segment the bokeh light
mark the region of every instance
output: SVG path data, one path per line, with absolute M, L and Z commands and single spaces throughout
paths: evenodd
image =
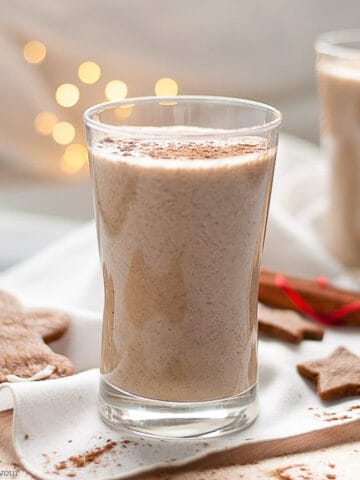
M 173 79 L 168 77 L 164 77 L 156 81 L 154 89 L 155 91 L 156 96 L 176 96 L 178 93 L 178 86 L 177 82 Z
M 56 100 L 58 104 L 64 107 L 68 108 L 74 106 L 78 102 L 80 94 L 78 88 L 74 85 L 70 83 L 66 83 L 59 86 L 56 91 Z
M 45 45 L 41 42 L 37 40 L 33 40 L 26 43 L 23 49 L 23 54 L 26 61 L 32 64 L 36 64 L 42 62 L 44 59 L 46 55 L 46 49 Z
M 109 82 L 108 82 L 105 88 L 105 94 L 106 98 L 110 101 L 114 101 L 123 99 L 127 96 L 128 88 L 125 82 L 118 80 L 113 80 Z
M 61 168 L 64 172 L 69 174 L 73 174 L 79 171 L 87 164 L 88 160 L 87 150 L 85 146 L 81 144 L 71 144 L 67 146 L 65 151 L 61 158 L 60 164 Z
M 131 104 L 127 105 L 123 105 L 118 107 L 114 110 L 115 116 L 119 119 L 124 119 L 129 118 L 132 112 L 132 110 L 134 106 L 134 104 Z
M 75 129 L 73 125 L 71 123 L 63 121 L 64 122 L 60 122 L 55 125 L 52 131 L 52 135 L 56 143 L 63 145 L 64 145 L 68 144 L 72 142 L 75 136 Z
M 79 66 L 78 71 L 78 75 L 80 80 L 84 83 L 88 84 L 92 84 L 96 83 L 99 79 L 101 74 L 101 70 L 98 64 L 92 61 L 85 61 Z
M 54 127 L 57 122 L 57 118 L 55 114 L 47 111 L 42 111 L 44 112 L 41 112 L 37 115 L 36 116 L 34 120 L 34 128 L 36 132 L 42 135 L 50 135 L 52 132 Z

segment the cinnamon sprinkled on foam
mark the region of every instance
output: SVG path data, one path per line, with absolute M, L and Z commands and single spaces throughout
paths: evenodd
M 251 143 L 249 139 L 243 143 L 207 142 L 168 142 L 164 143 L 122 140 L 115 141 L 107 137 L 99 142 L 97 147 L 100 148 L 106 145 L 108 151 L 111 144 L 111 153 L 117 153 L 123 156 L 133 155 L 158 159 L 189 159 L 187 160 L 216 159 L 230 157 L 266 151 L 267 149 L 263 142 L 255 142 Z
M 139 160 L 147 159 L 181 161 L 194 160 L 209 161 L 225 158 L 238 158 L 245 155 L 258 154 L 268 151 L 271 147 L 266 138 L 254 136 L 242 136 L 234 131 L 234 137 L 228 138 L 224 137 L 225 130 L 215 130 L 199 128 L 181 127 L 162 127 L 158 128 L 143 127 L 129 131 L 134 133 L 132 137 L 125 135 L 119 138 L 103 137 L 96 140 L 94 147 L 96 153 L 119 160 L 123 159 L 127 161 L 130 157 Z M 153 135 L 149 139 L 140 136 L 142 132 Z

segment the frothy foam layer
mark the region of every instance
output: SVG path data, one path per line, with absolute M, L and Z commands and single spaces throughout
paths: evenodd
M 349 61 L 325 61 L 319 62 L 317 67 L 318 71 L 322 74 L 327 75 L 334 77 L 338 77 L 341 79 L 348 80 L 360 81 L 360 60 L 356 60 L 352 61 L 348 60 Z
M 99 138 L 94 147 L 94 153 L 108 157 L 113 160 L 122 159 L 126 161 L 130 158 L 174 161 L 179 160 L 213 160 L 246 156 L 253 154 L 258 154 L 269 150 L 269 144 L 267 140 L 261 137 L 243 136 L 236 136 L 236 130 L 231 140 L 224 136 L 226 131 L 184 127 L 175 127 L 151 128 L 144 127 L 142 128 L 125 130 L 126 133 L 132 132 L 132 137 L 113 138 L 109 137 Z M 149 135 L 149 139 L 139 136 L 144 133 Z M 172 139 L 178 135 L 182 137 Z M 155 138 L 158 134 L 159 139 Z

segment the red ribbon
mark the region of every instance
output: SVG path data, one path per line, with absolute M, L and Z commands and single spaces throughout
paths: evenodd
M 330 326 L 343 324 L 343 317 L 355 311 L 360 310 L 360 300 L 355 301 L 345 305 L 327 314 L 321 314 L 315 311 L 289 284 L 284 276 L 280 275 L 275 275 L 275 285 L 283 290 L 283 291 L 291 300 L 300 311 L 300 312 L 318 322 Z M 318 282 L 322 286 L 327 286 L 328 284 L 327 280 L 323 277 L 319 277 Z

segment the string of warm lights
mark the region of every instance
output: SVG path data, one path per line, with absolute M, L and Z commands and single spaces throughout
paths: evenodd
M 44 136 L 51 136 L 54 141 L 65 148 L 60 160 L 60 166 L 63 172 L 70 175 L 80 172 L 87 164 L 88 159 L 86 145 L 79 143 L 72 143 L 76 136 L 76 129 L 70 122 L 62 120 L 60 121 L 55 113 L 47 111 L 40 111 L 34 119 L 34 128 L 37 133 Z M 79 101 L 81 93 L 80 88 L 72 83 L 63 83 L 56 88 L 55 99 L 58 105 L 66 109 L 74 107 Z M 82 84 L 94 85 L 99 80 L 102 74 L 101 67 L 94 61 L 87 60 L 78 65 L 77 75 Z M 31 64 L 40 64 L 46 59 L 47 51 L 45 44 L 38 40 L 31 40 L 24 45 L 23 52 L 24 59 Z M 128 96 L 128 85 L 123 81 L 115 79 L 106 83 L 104 94 L 106 99 L 110 101 L 122 100 Z M 176 96 L 178 92 L 178 84 L 173 78 L 163 77 L 155 82 L 154 89 L 156 96 Z M 132 114 L 133 105 L 125 105 L 114 110 L 116 117 L 120 119 L 127 119 Z
M 100 78 L 101 74 L 101 69 L 98 64 L 92 61 L 84 61 L 78 68 L 78 76 L 81 81 L 86 84 L 93 84 L 97 82 Z
M 155 91 L 156 96 L 176 96 L 178 93 L 178 86 L 177 82 L 173 79 L 168 77 L 164 77 L 156 81 L 154 89 Z
M 56 90 L 55 96 L 57 103 L 61 106 L 67 108 L 74 106 L 79 100 L 80 94 L 78 87 L 70 83 L 61 84 Z
M 56 143 L 60 144 L 61 145 L 65 145 L 69 144 L 73 141 L 76 132 L 74 127 L 71 123 L 64 121 L 55 124 L 52 131 L 52 136 Z

